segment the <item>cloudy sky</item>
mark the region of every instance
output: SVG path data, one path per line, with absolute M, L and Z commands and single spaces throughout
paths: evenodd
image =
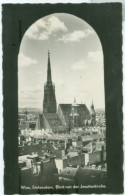
M 19 107 L 29 107 L 42 108 L 44 88 L 44 84 L 46 81 L 47 75 L 47 71 L 48 49 L 50 50 L 50 54 L 52 74 L 52 79 L 55 84 L 56 90 L 56 97 L 57 103 L 72 103 L 75 97 L 78 103 L 85 103 L 89 109 L 92 99 L 96 108 L 105 108 L 104 99 L 104 83 L 103 60 L 103 56 L 102 47 L 98 37 L 94 30 L 84 21 L 72 15 L 66 14 L 52 14 L 37 21 L 27 30 L 24 36 L 20 47 L 20 51 L 18 59 L 18 71 L 19 89 L 18 93 L 19 97 Z

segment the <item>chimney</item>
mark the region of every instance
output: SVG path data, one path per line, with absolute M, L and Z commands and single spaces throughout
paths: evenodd
M 81 165 L 77 165 L 77 170 L 81 168 Z
M 102 168 L 102 166 L 100 164 L 98 167 L 98 170 L 101 170 Z
M 92 169 L 95 169 L 96 167 L 96 165 L 92 165 Z

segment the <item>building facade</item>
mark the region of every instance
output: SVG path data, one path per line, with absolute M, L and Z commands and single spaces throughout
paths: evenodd
M 90 113 L 85 104 L 77 104 L 75 99 L 72 104 L 59 104 L 57 109 L 56 97 L 55 90 L 55 86 L 52 81 L 51 67 L 50 58 L 50 54 L 48 51 L 48 57 L 47 80 L 45 84 L 44 85 L 44 89 L 43 108 L 43 113 L 39 115 L 38 119 L 39 129 L 50 129 L 54 132 L 63 132 L 70 131 L 70 129 L 74 128 L 81 127 L 85 126 L 85 120 L 89 120 L 90 118 Z

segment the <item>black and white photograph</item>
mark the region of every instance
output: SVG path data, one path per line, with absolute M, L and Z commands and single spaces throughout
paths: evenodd
M 122 131 L 121 121 L 122 117 L 121 108 L 122 103 L 121 88 L 121 66 L 118 67 L 117 62 L 121 65 L 121 50 L 116 49 L 121 47 L 120 27 L 116 32 L 116 25 L 120 24 L 120 13 L 117 17 L 116 10 L 120 11 L 120 4 L 116 5 L 99 5 L 102 11 L 96 12 L 98 5 L 92 6 L 85 4 L 81 4 L 81 7 L 67 4 L 59 5 L 44 4 L 40 6 L 34 5 L 4 5 L 3 19 L 4 23 L 9 20 L 13 31 L 18 32 L 11 35 L 11 45 L 10 50 L 15 52 L 13 54 L 14 62 L 13 69 L 16 76 L 11 78 L 12 84 L 7 81 L 11 87 L 8 93 L 5 89 L 5 103 L 12 108 L 12 116 L 13 120 L 9 123 L 14 135 L 13 143 L 11 146 L 12 138 L 10 143 L 7 147 L 15 146 L 12 157 L 5 157 L 5 161 L 10 158 L 17 163 L 15 170 L 18 169 L 17 184 L 20 194 L 29 193 L 47 193 L 49 192 L 58 194 L 63 193 L 80 193 L 89 192 L 93 193 L 99 190 L 98 192 L 109 192 L 110 187 L 110 181 L 114 174 L 110 174 L 110 169 L 117 171 L 117 162 L 112 167 L 111 160 L 114 164 L 115 153 L 118 150 L 110 149 L 110 145 L 115 148 L 119 145 L 120 139 L 120 128 Z M 5 128 L 9 116 L 5 107 Z M 4 49 L 6 52 L 7 36 L 4 36 Z M 12 94 L 12 99 L 7 99 L 7 93 Z M 11 15 L 10 20 L 5 13 L 10 11 Z M 119 18 L 118 22 L 114 23 L 113 18 Z M 5 65 L 5 77 L 8 73 Z M 115 140 L 119 132 L 119 141 Z M 110 15 L 110 9 L 114 11 L 111 16 Z M 44 14 L 40 14 L 45 7 Z M 6 190 L 10 186 L 6 183 Z M 116 36 L 116 44 L 113 38 Z M 119 158 L 119 164 L 123 160 Z M 11 77 L 12 68 L 9 73 Z M 10 173 L 7 171 L 5 177 Z M 16 13 L 19 13 L 16 19 Z M 14 122 L 14 113 L 16 117 Z M 119 182 L 121 181 L 119 173 Z M 101 20 L 97 20 L 100 16 Z M 113 37 L 110 33 L 114 33 Z M 12 125 L 13 121 L 16 125 Z M 82 7 L 85 12 L 82 12 Z M 109 19 L 109 24 L 106 23 Z M 119 93 L 119 100 L 117 97 Z M 14 170 L 14 164 L 12 166 Z
M 18 117 L 19 130 L 18 142 L 19 154 L 18 161 L 21 169 L 22 189 L 29 188 L 54 188 L 59 189 L 68 187 L 71 188 L 76 185 L 82 187 L 90 185 L 99 185 L 105 188 L 107 167 L 106 158 L 106 130 L 105 107 L 103 56 L 102 46 L 98 36 L 92 27 L 84 21 L 70 14 L 52 14 L 35 22 L 25 33 L 21 42 L 18 60 L 18 100 L 19 104 Z

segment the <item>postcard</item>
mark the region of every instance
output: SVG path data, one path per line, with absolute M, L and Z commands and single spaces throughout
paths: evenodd
M 123 155 L 122 146 L 123 142 L 122 105 L 122 32 L 122 3 L 116 3 L 91 4 L 83 3 L 77 4 L 69 3 L 65 4 L 61 3 L 53 4 L 3 4 L 2 20 L 3 32 L 2 36 L 3 46 L 3 94 L 4 98 L 3 102 L 4 132 L 4 159 L 5 163 L 4 182 L 5 194 L 65 194 L 76 193 L 80 194 L 89 193 L 123 193 L 123 173 L 122 169 L 123 159 Z

